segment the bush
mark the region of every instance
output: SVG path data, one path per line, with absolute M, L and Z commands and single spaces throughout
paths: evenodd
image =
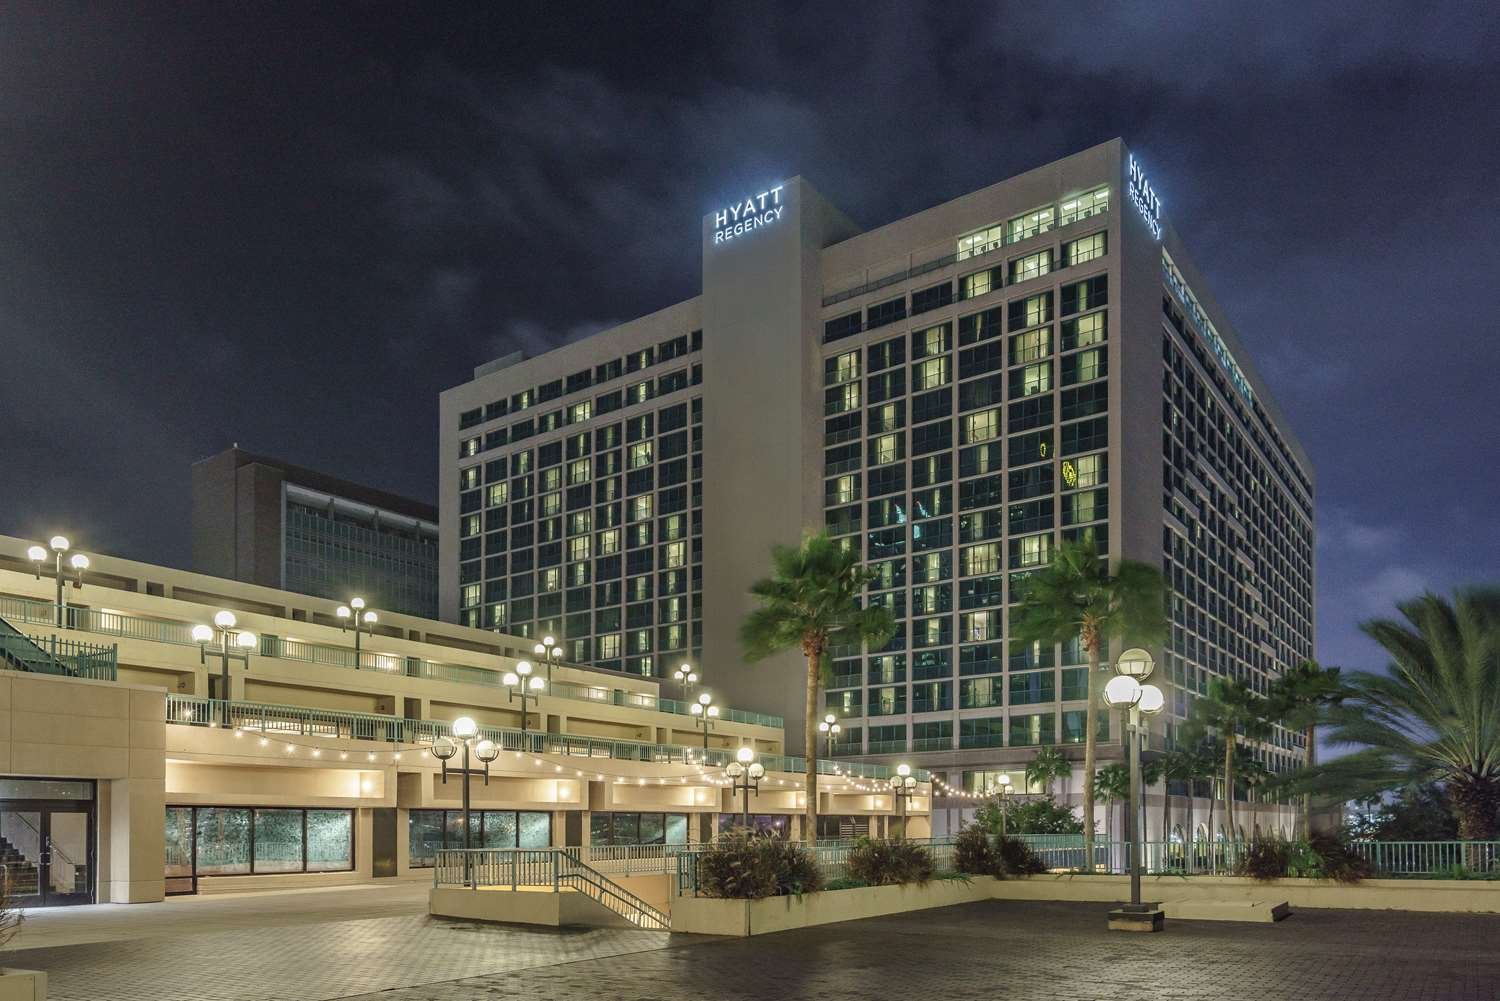
M 811 854 L 799 844 L 762 834 L 737 829 L 720 834 L 698 860 L 698 892 L 704 896 L 737 899 L 760 899 L 765 897 L 812 892 L 822 888 L 822 875 Z
M 1370 867 L 1365 859 L 1349 852 L 1342 839 L 1326 834 L 1314 834 L 1310 840 L 1292 842 L 1280 837 L 1260 837 L 1251 841 L 1234 867 L 1234 874 L 1262 881 L 1291 877 L 1330 879 L 1345 883 L 1354 883 L 1369 875 Z
M 1060 805 L 1049 795 L 1010 805 L 1004 812 L 1004 822 L 1002 826 L 1002 806 L 998 801 L 990 800 L 978 809 L 975 820 L 993 833 L 999 834 L 1003 826 L 1006 834 L 1082 834 L 1083 824 L 1069 807 Z
M 935 869 L 931 852 L 925 847 L 905 840 L 875 841 L 862 837 L 850 851 L 846 864 L 846 871 L 849 877 L 873 886 L 910 883 L 925 884 L 932 878 Z
M 1006 875 L 1021 875 L 1045 873 L 1046 868 L 1042 861 L 1030 848 L 1027 844 L 1015 838 L 1001 836 L 996 843 L 996 852 Z
M 998 871 L 998 860 L 986 829 L 978 824 L 971 824 L 961 830 L 955 838 L 953 855 L 954 867 L 958 872 L 971 875 L 996 875 Z
M 1356 883 L 1372 874 L 1368 860 L 1351 852 L 1341 839 L 1327 834 L 1314 833 L 1308 841 L 1308 848 L 1318 859 L 1322 877 L 1345 883 Z
M 1286 877 L 1291 870 L 1295 853 L 1294 846 L 1280 837 L 1259 837 L 1250 841 L 1236 863 L 1233 871 L 1235 875 L 1245 876 L 1260 881 L 1268 881 Z

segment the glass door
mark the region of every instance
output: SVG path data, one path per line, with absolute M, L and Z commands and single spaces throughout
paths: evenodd
M 42 862 L 43 906 L 93 902 L 93 877 L 90 846 L 91 813 L 72 803 L 60 808 L 50 808 L 43 813 L 44 848 Z

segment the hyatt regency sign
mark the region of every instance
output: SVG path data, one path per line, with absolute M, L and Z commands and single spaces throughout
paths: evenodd
M 1160 240 L 1162 234 L 1161 219 L 1161 202 L 1132 153 L 1129 158 L 1128 171 L 1128 188 L 1129 196 L 1156 239 Z
M 779 220 L 784 210 L 781 197 L 784 186 L 778 185 L 756 195 L 749 196 L 742 201 L 716 212 L 713 239 L 715 245 L 722 244 Z

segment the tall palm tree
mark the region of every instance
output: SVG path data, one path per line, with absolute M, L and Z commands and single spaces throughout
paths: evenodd
M 1376 619 L 1360 627 L 1390 655 L 1389 675 L 1353 671 L 1348 679 L 1355 692 L 1338 714 L 1330 740 L 1363 748 L 1313 770 L 1305 791 L 1327 791 L 1348 799 L 1402 786 L 1441 781 L 1446 789 L 1463 840 L 1494 840 L 1500 836 L 1500 586 L 1457 589 L 1452 600 L 1430 593 L 1397 604 L 1402 619 Z
M 1052 784 L 1058 779 L 1071 776 L 1072 765 L 1063 752 L 1054 745 L 1042 745 L 1026 766 L 1025 777 L 1028 786 L 1041 786 L 1049 796 L 1052 791 Z
M 1239 840 L 1234 811 L 1234 802 L 1236 786 L 1236 750 L 1240 735 L 1253 740 L 1263 737 L 1269 733 L 1269 703 L 1241 681 L 1215 678 L 1210 681 L 1208 693 L 1194 702 L 1189 723 L 1189 732 L 1199 734 L 1209 727 L 1217 732 L 1222 743 L 1222 767 L 1225 817 L 1230 843 Z
M 772 548 L 773 575 L 754 582 L 749 591 L 760 603 L 741 623 L 740 638 L 747 661 L 754 662 L 790 649 L 799 649 L 806 662 L 804 727 L 806 784 L 805 839 L 811 843 L 817 836 L 817 728 L 820 686 L 831 665 L 830 653 L 834 646 L 878 648 L 890 640 L 898 627 L 885 607 L 864 607 L 861 595 L 874 576 L 863 566 L 857 553 L 849 551 L 823 534 L 808 536 L 800 546 L 776 546 Z
M 1170 782 L 1191 782 L 1194 778 L 1194 760 L 1198 756 L 1196 750 L 1178 743 L 1153 761 L 1153 781 L 1159 779 L 1163 786 L 1162 837 L 1163 842 L 1170 840 L 1171 828 L 1171 805 Z M 1185 841 L 1190 843 L 1192 838 L 1192 789 L 1190 783 L 1188 801 L 1188 818 Z
M 1112 641 L 1123 640 L 1146 647 L 1156 646 L 1166 637 L 1165 583 L 1159 569 L 1147 563 L 1121 559 L 1112 574 L 1091 540 L 1063 543 L 1056 551 L 1050 564 L 1025 580 L 1021 604 L 1009 614 L 1012 640 L 1050 644 L 1066 643 L 1078 638 L 1089 661 L 1083 767 L 1083 796 L 1085 855 L 1091 859 L 1094 834 L 1095 777 L 1100 668 Z
M 1129 800 L 1129 770 L 1124 764 L 1113 763 L 1099 770 L 1093 789 L 1094 796 L 1106 804 L 1106 830 L 1107 842 L 1114 844 L 1114 803 Z M 1086 858 L 1093 858 L 1088 853 L 1086 844 Z
M 1338 667 L 1323 667 L 1313 660 L 1305 660 L 1289 670 L 1272 684 L 1269 696 L 1273 714 L 1278 721 L 1302 734 L 1305 744 L 1303 768 L 1310 771 L 1316 764 L 1317 728 L 1328 721 L 1331 712 L 1353 693 Z M 1303 792 L 1297 825 L 1299 833 L 1306 837 L 1311 831 L 1311 793 Z

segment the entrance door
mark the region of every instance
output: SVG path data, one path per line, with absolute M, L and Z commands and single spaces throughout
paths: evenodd
M 93 810 L 91 802 L 37 802 L 0 801 L 0 861 L 10 882 L 13 905 L 24 907 L 51 906 L 94 902 Z

